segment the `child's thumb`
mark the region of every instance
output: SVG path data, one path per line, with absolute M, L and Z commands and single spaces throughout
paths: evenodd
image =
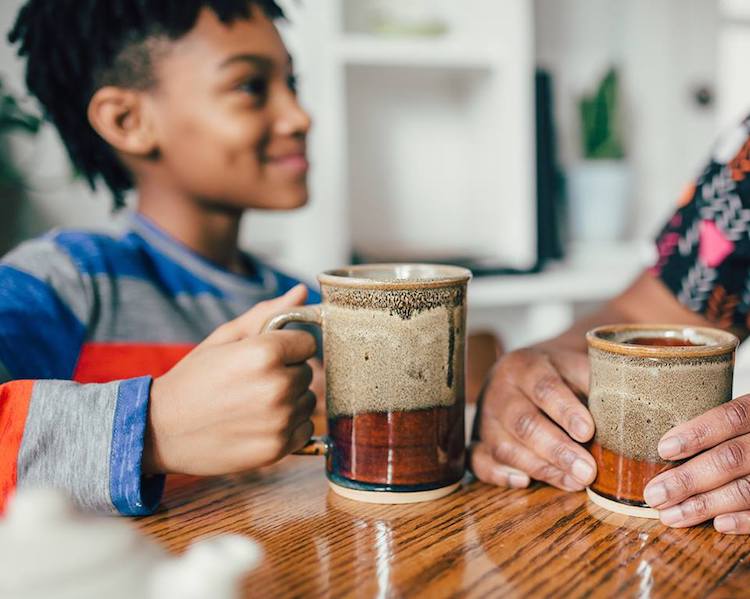
M 259 334 L 266 322 L 286 309 L 305 304 L 308 293 L 307 287 L 303 284 L 298 284 L 281 296 L 258 303 L 239 317 L 226 323 L 215 330 L 210 336 L 205 339 L 204 344 L 221 344 L 228 343 Z
M 263 305 L 272 309 L 281 310 L 287 307 L 291 307 L 304 305 L 308 295 L 308 289 L 304 284 L 299 283 L 282 295 L 257 305 L 256 307 Z

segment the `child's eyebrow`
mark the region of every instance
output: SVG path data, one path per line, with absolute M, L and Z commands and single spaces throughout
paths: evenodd
M 274 61 L 269 57 L 265 55 L 243 53 L 239 54 L 233 55 L 223 61 L 219 66 L 220 70 L 238 62 L 252 63 L 255 66 L 264 70 L 272 70 L 274 66 Z M 291 67 L 292 63 L 292 59 L 290 55 L 287 55 L 287 62 Z

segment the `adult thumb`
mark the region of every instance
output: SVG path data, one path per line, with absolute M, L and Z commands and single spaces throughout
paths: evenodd
M 220 326 L 210 336 L 205 339 L 204 344 L 219 344 L 230 343 L 251 336 L 259 335 L 265 323 L 272 317 L 290 308 L 303 305 L 307 299 L 308 293 L 307 287 L 303 284 L 298 284 L 279 297 L 260 302 L 239 317 Z

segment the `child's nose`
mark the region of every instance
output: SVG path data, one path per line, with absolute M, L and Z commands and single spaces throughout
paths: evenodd
M 289 96 L 278 102 L 275 118 L 275 132 L 280 135 L 293 135 L 306 134 L 309 130 L 311 126 L 311 117 L 302 107 L 299 103 L 295 95 L 289 93 Z

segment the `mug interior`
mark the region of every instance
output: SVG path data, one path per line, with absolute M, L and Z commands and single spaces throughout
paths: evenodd
M 407 263 L 368 264 L 348 266 L 326 271 L 319 275 L 320 283 L 326 285 L 352 287 L 386 286 L 409 287 L 437 286 L 452 285 L 467 282 L 471 277 L 471 271 L 464 268 L 450 265 Z
M 589 345 L 598 349 L 622 354 L 639 355 L 678 355 L 693 356 L 716 355 L 734 351 L 739 341 L 732 333 L 708 327 L 695 327 L 675 325 L 609 325 L 596 328 L 586 334 Z

